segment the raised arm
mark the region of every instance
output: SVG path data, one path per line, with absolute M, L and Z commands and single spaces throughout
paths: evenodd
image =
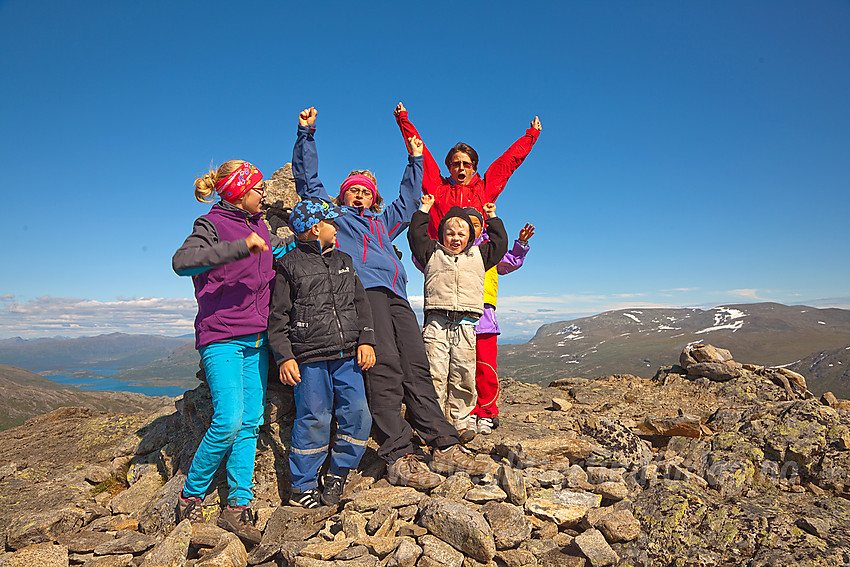
M 500 275 L 508 274 L 522 267 L 525 257 L 530 249 L 528 241 L 534 233 L 535 227 L 529 223 L 527 223 L 520 231 L 518 239 L 515 242 L 511 250 L 508 251 L 497 265 L 497 270 Z
M 434 197 L 431 195 L 423 195 L 421 199 L 421 205 L 418 211 L 413 214 L 408 232 L 408 239 L 413 257 L 422 267 L 426 266 L 436 248 L 436 241 L 429 237 L 427 231 L 428 225 L 430 218 L 429 211 L 434 202 Z
M 257 253 L 269 249 L 264 240 L 254 232 L 247 238 L 234 241 L 219 241 L 215 227 L 211 222 L 202 217 L 195 221 L 192 233 L 175 253 L 172 259 L 173 270 L 180 276 L 193 276 L 218 266 L 248 257 L 253 253 Z
M 529 153 L 537 140 L 542 128 L 539 118 L 535 117 L 525 134 L 513 144 L 495 161 L 491 164 L 484 175 L 485 187 L 485 193 L 482 197 L 486 201 L 494 202 L 504 188 L 509 178 L 522 163 Z
M 380 218 L 386 227 L 389 236 L 392 241 L 406 229 L 413 214 L 419 205 L 418 201 L 422 194 L 423 156 L 424 145 L 419 138 L 413 137 L 407 142 L 410 155 L 399 190 L 399 197 L 394 201 L 381 213 Z
M 485 271 L 490 269 L 498 264 L 500 260 L 506 255 L 508 242 L 507 235 L 503 222 L 495 214 L 496 204 L 489 202 L 483 205 L 486 221 L 487 232 L 489 239 L 478 246 L 484 263 Z
M 423 171 L 422 192 L 436 196 L 441 190 L 444 183 L 441 175 L 439 166 L 423 142 Z M 408 113 L 400 101 L 394 111 L 394 115 L 401 131 L 403 137 L 406 143 L 410 138 L 415 137 L 421 140 L 419 133 L 408 117 Z
M 318 157 L 314 138 L 317 113 L 316 108 L 312 107 L 303 111 L 299 115 L 299 123 L 296 142 L 293 149 L 292 164 L 292 170 L 295 181 L 297 194 L 303 199 L 310 197 L 314 197 L 330 202 L 330 198 L 318 176 Z

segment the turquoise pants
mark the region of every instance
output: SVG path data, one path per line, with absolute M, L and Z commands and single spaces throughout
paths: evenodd
M 263 418 L 268 368 L 267 335 L 263 333 L 239 337 L 229 341 L 210 344 L 199 349 L 212 399 L 214 412 L 211 424 L 204 436 L 194 456 L 183 490 L 184 496 L 204 497 L 215 473 L 222 461 L 227 457 L 228 504 L 232 506 L 248 505 L 253 498 L 253 475 L 258 433 Z

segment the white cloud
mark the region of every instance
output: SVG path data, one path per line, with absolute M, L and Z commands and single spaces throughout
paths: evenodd
M 46 296 L 23 302 L 16 302 L 13 296 L 7 295 L 0 298 L 0 336 L 30 338 L 60 335 L 74 337 L 116 332 L 130 333 L 180 335 L 193 332 L 193 322 L 197 307 L 194 299 L 170 298 L 120 298 L 113 301 L 101 301 L 73 298 L 57 298 Z

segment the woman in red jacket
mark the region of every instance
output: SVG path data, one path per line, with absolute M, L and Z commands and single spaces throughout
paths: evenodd
M 473 207 L 483 213 L 483 203 L 494 202 L 504 188 L 509 178 L 530 152 L 542 128 L 539 118 L 535 117 L 525 134 L 518 140 L 487 169 L 483 177 L 478 175 L 478 156 L 474 149 L 465 143 L 459 142 L 448 153 L 444 162 L 449 169 L 450 177 L 442 177 L 437 163 L 426 146 L 424 150 L 423 177 L 422 187 L 423 193 L 435 196 L 435 205 L 431 208 L 428 233 L 431 238 L 437 238 L 437 229 L 440 221 L 452 206 Z M 423 139 L 409 120 L 407 111 L 400 101 L 394 112 L 405 141 L 412 136 Z

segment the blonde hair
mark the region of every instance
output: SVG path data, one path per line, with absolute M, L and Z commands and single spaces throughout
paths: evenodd
M 242 160 L 229 160 L 220 165 L 217 170 L 213 170 L 201 177 L 197 177 L 194 184 L 196 201 L 207 203 L 213 203 L 215 200 L 209 197 L 215 193 L 215 184 L 230 175 L 240 166 L 246 161 Z
M 372 180 L 376 187 L 375 198 L 372 205 L 369 210 L 376 214 L 381 212 L 383 208 L 383 200 L 377 188 L 377 181 L 373 173 L 369 170 L 352 170 L 346 177 L 346 179 L 354 175 L 364 175 Z M 341 199 L 342 191 L 342 184 L 340 184 L 340 197 L 333 198 L 332 201 L 336 206 L 342 205 Z
M 460 217 L 454 216 L 456 217 L 451 217 L 445 221 L 444 226 L 446 228 L 462 229 L 461 228 L 469 229 L 471 225 L 467 221 Z

